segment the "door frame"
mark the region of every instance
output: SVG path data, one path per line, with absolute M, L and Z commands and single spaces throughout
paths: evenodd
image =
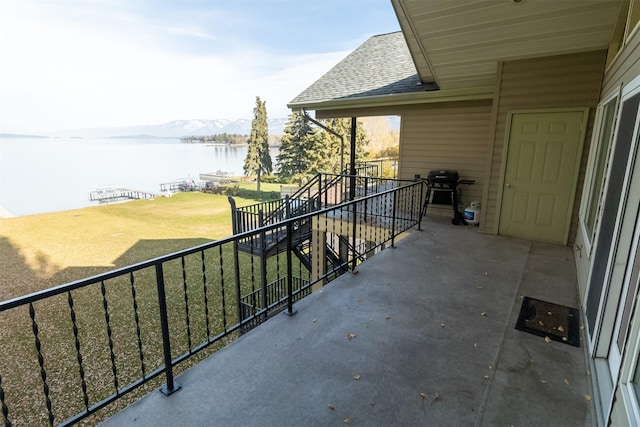
M 613 289 L 611 279 L 614 267 L 613 263 L 616 257 L 620 238 L 622 220 L 629 193 L 629 186 L 632 175 L 635 159 L 629 156 L 625 165 L 625 173 L 622 185 L 620 200 L 618 203 L 612 239 L 607 256 L 607 267 L 605 271 L 603 288 L 602 289 L 593 332 L 586 326 L 590 355 L 595 358 L 606 358 L 609 352 L 609 343 L 613 336 L 619 300 L 615 305 L 608 296 L 613 292 L 622 292 L 622 284 L 613 283 Z M 640 77 L 636 77 L 623 88 L 618 104 L 616 127 L 614 132 L 612 149 L 609 155 L 609 166 L 606 174 L 608 183 L 611 170 L 614 155 L 620 126 L 620 120 L 625 101 L 640 93 Z M 635 119 L 632 139 L 629 149 L 630 153 L 636 153 L 638 149 L 638 138 L 640 138 L 640 110 Z M 585 296 L 583 302 L 583 307 L 586 307 L 589 293 L 594 265 L 594 261 L 590 256 Z M 598 244 L 602 223 L 602 212 L 600 212 L 597 219 L 596 236 L 594 240 L 594 247 Z M 602 200 L 606 200 L 609 190 L 609 183 L 603 190 Z
M 578 145 L 577 160 L 574 171 L 574 179 L 571 187 L 567 218 L 565 220 L 565 225 L 562 239 L 563 245 L 567 244 L 575 203 L 576 194 L 582 156 L 588 123 L 590 107 L 567 107 L 565 108 L 525 109 L 516 109 L 508 111 L 506 121 L 503 149 L 503 153 L 501 161 L 501 171 L 499 185 L 499 191 L 497 197 L 497 229 L 499 234 L 502 212 L 503 196 L 505 189 L 505 183 L 507 163 L 510 143 L 511 129 L 514 115 L 525 114 L 580 112 L 583 114 L 583 118 Z
M 640 77 L 636 77 L 619 91 L 615 124 L 610 148 L 605 184 L 601 195 L 603 207 L 597 215 L 595 233 L 589 260 L 589 267 L 586 279 L 586 287 L 582 302 L 587 348 L 595 381 L 594 390 L 599 396 L 599 409 L 605 419 L 609 419 L 615 402 L 618 386 L 630 375 L 628 367 L 625 373 L 623 366 L 628 363 L 629 337 L 637 328 L 633 313 L 629 320 L 629 327 L 623 349 L 619 354 L 615 348 L 621 313 L 624 307 L 628 282 L 627 273 L 633 261 L 628 258 L 624 265 L 615 265 L 620 250 L 628 255 L 637 243 L 637 214 L 628 224 L 624 224 L 630 195 L 633 190 L 630 186 L 632 179 L 638 151 L 640 134 L 640 110 L 636 112 L 627 159 L 624 163 L 624 176 L 620 185 L 620 198 L 617 203 L 612 236 L 606 255 L 606 265 L 593 330 L 589 326 L 585 311 L 589 300 L 596 254 L 602 232 L 603 223 L 602 219 L 605 202 L 611 189 L 611 170 L 619 165 L 613 165 L 625 102 L 640 94 Z M 631 226 L 631 235 L 628 247 L 620 247 L 623 225 Z M 637 407 L 637 403 L 630 407 L 630 400 L 623 396 L 624 405 L 626 409 Z M 614 272 L 620 280 L 614 280 Z M 599 386 L 606 383 L 606 387 Z

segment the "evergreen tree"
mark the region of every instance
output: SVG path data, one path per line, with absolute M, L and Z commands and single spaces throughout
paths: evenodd
M 252 127 L 251 134 L 248 141 L 248 151 L 244 166 L 245 176 L 256 175 L 257 179 L 257 191 L 260 191 L 261 174 L 270 174 L 272 171 L 272 162 L 269 151 L 268 140 L 268 129 L 266 107 L 266 101 L 261 101 L 259 97 L 256 97 L 256 106 L 254 109 L 254 117 L 252 121 Z
M 292 178 L 294 182 L 302 183 L 309 175 L 318 173 L 321 169 L 322 165 L 322 161 L 325 157 L 324 148 L 316 130 L 304 119 L 304 115 L 299 112 L 295 112 L 290 115 L 280 142 L 280 147 L 277 159 L 279 170 L 279 175 L 285 178 Z
M 341 166 L 341 155 L 342 149 L 340 139 L 329 133 L 324 130 L 321 134 L 322 143 L 326 151 L 326 155 L 323 162 L 322 169 L 329 172 L 338 173 L 342 173 Z M 334 119 L 323 120 L 323 124 L 343 136 L 344 144 L 344 162 L 343 167 L 349 174 L 350 152 L 351 118 L 338 118 Z M 369 139 L 363 127 L 361 122 L 357 121 L 356 128 L 356 161 L 364 161 L 368 154 L 365 149 L 369 142 Z

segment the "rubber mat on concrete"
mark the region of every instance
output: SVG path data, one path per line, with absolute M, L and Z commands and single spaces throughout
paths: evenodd
M 580 347 L 579 316 L 578 309 L 548 302 L 528 297 L 524 297 L 518 319 L 515 328 L 519 330 L 543 337 L 547 340 L 552 340 Z

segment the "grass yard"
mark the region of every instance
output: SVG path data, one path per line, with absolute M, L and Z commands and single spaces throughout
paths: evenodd
M 40 344 L 35 344 L 27 306 L 0 313 L 0 345 L 3 357 L 0 375 L 11 422 L 15 426 L 48 425 L 45 401 L 36 347 L 41 347 L 56 424 L 84 410 L 83 397 L 77 351 L 81 351 L 89 406 L 163 365 L 157 290 L 153 266 L 145 269 L 34 303 Z M 0 219 L 0 300 L 8 299 L 192 247 L 231 235 L 231 216 L 227 196 L 192 192 L 149 201 L 143 200 L 55 213 L 6 219 Z M 164 270 L 172 353 L 175 358 L 211 337 L 225 334 L 224 338 L 197 355 L 180 364 L 175 370 L 177 374 L 237 337 L 236 331 L 226 335 L 227 328 L 238 322 L 238 292 L 245 296 L 261 286 L 259 257 L 244 253 L 239 254 L 240 282 L 235 284 L 233 244 L 225 244 L 166 263 Z M 162 375 L 83 421 L 80 425 L 93 425 L 162 384 Z M 267 261 L 267 278 L 269 283 L 286 273 L 286 256 L 276 256 Z M 308 273 L 298 261 L 293 274 L 308 278 Z M 235 198 L 239 206 L 255 203 L 252 199 Z
M 261 192 L 280 192 L 280 186 L 284 184 L 274 183 L 269 183 L 261 182 Z M 257 183 L 253 182 L 241 182 L 243 183 L 232 184 L 233 186 L 237 186 L 241 189 L 255 191 L 257 191 Z
M 38 215 L 0 219 L 0 300 L 8 299 L 156 257 L 232 235 L 230 207 L 226 196 L 190 192 L 176 194 L 172 197 L 152 200 L 141 200 Z M 239 206 L 255 203 L 253 199 L 235 198 Z

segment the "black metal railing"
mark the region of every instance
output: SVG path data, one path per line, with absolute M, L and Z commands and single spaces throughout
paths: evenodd
M 397 158 L 389 157 L 383 158 L 373 159 L 356 163 L 356 169 L 360 168 L 362 170 L 356 175 L 378 178 L 389 178 L 393 179 L 397 178 L 398 166 Z
M 408 184 L 414 181 L 389 178 L 373 177 L 362 174 L 355 175 L 319 173 L 291 196 L 276 200 L 262 202 L 238 208 L 230 197 L 233 219 L 233 230 L 234 234 L 257 229 L 263 226 L 276 223 L 293 216 L 298 216 L 331 206 L 335 206 L 352 199 L 363 197 Z M 369 167 L 363 167 L 361 172 L 365 172 L 376 165 Z M 353 188 L 354 194 L 350 194 Z
M 0 366 L 0 419 L 5 427 L 21 425 L 71 425 L 94 415 L 88 422 L 94 423 L 132 402 L 135 393 L 145 392 L 164 383 L 161 390 L 168 395 L 181 388 L 174 380 L 175 373 L 202 357 L 233 339 L 247 326 L 282 310 L 293 315 L 293 302 L 309 293 L 312 286 L 320 286 L 337 274 L 354 268 L 373 253 L 394 242 L 399 234 L 421 223 L 420 211 L 424 182 L 411 183 L 336 206 L 319 210 L 206 244 L 10 300 L 0 302 L 0 336 L 2 362 Z M 259 242 L 260 236 L 275 231 L 284 235 L 285 250 L 266 259 L 257 255 L 258 250 L 238 251 L 239 242 Z M 312 223 L 312 238 L 307 246 L 294 248 L 292 241 L 296 222 Z M 327 261 L 327 244 L 334 253 L 334 262 Z M 305 253 L 306 263 L 294 254 L 294 249 Z

